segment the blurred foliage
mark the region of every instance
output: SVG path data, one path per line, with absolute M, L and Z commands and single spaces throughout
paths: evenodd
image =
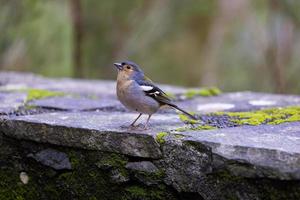
M 116 74 L 112 62 L 128 59 L 137 62 L 154 81 L 165 83 L 189 86 L 219 86 L 223 91 L 244 90 L 279 92 L 300 93 L 300 84 L 298 80 L 300 69 L 300 58 L 298 54 L 300 50 L 300 33 L 299 29 L 300 21 L 300 0 L 233 0 L 229 1 L 223 0 L 150 0 L 81 0 L 81 10 L 83 38 L 80 51 L 82 59 L 80 66 L 83 70 L 82 78 L 91 78 L 114 79 Z M 48 76 L 74 76 L 74 63 L 72 55 L 74 47 L 74 29 L 72 23 L 71 6 L 72 0 L 0 0 L 0 70 L 11 70 L 30 71 Z

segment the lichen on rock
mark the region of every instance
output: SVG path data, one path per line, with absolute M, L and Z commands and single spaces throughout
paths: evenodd
M 287 122 L 291 122 L 300 121 L 300 107 L 298 106 L 292 106 L 288 107 L 285 107 L 281 108 L 281 107 L 266 109 L 254 111 L 242 112 L 220 112 L 215 115 L 226 115 L 230 117 L 231 117 L 231 121 L 239 125 L 251 125 L 272 124 L 278 124 Z
M 156 134 L 156 138 L 155 138 L 158 143 L 160 144 L 164 144 L 165 142 L 164 137 L 165 137 L 169 134 L 166 132 L 160 132 Z
M 62 96 L 66 94 L 62 92 L 52 91 L 43 89 L 39 89 L 29 88 L 27 89 L 23 89 L 23 91 L 27 92 L 27 100 L 26 100 L 27 102 L 30 101 L 38 99 L 49 98 L 47 97 Z
M 186 114 L 178 113 L 180 120 L 186 124 L 185 126 L 175 129 L 175 131 L 181 132 L 191 130 L 195 131 L 200 130 L 209 130 L 216 129 L 216 127 L 206 124 L 203 123 L 200 119 L 198 120 L 192 119 L 185 115 Z

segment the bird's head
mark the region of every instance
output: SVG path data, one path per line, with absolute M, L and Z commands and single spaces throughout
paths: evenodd
M 118 75 L 123 77 L 124 78 L 132 79 L 141 78 L 145 75 L 144 74 L 143 72 L 137 64 L 133 62 L 129 61 L 124 61 L 120 63 L 114 63 L 114 65 L 118 70 Z

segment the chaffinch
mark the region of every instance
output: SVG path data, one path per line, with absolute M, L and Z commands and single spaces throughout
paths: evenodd
M 130 110 L 135 111 L 139 113 L 138 117 L 131 123 L 130 127 L 135 127 L 136 121 L 140 118 L 142 114 L 147 114 L 148 118 L 144 128 L 147 129 L 151 116 L 159 110 L 159 108 L 166 105 L 174 108 L 182 112 L 191 118 L 196 119 L 193 115 L 175 105 L 161 89 L 154 85 L 154 84 L 150 79 L 145 76 L 143 72 L 137 64 L 133 62 L 129 61 L 118 63 L 113 63 L 118 70 L 117 81 L 117 85 L 116 89 L 118 98 L 123 105 Z

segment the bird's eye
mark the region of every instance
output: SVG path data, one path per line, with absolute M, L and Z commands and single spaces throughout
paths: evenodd
M 132 69 L 130 68 L 132 67 L 127 65 L 126 68 L 128 69 Z

